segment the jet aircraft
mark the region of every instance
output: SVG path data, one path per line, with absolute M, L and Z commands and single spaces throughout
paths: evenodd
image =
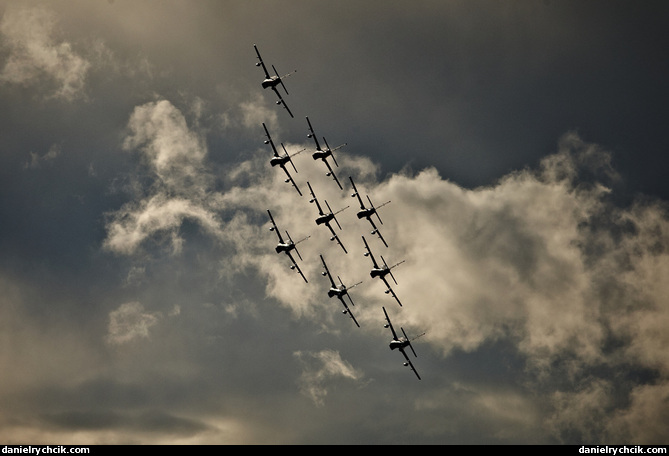
M 354 183 L 353 179 L 349 176 L 354 192 L 351 196 L 353 197 L 357 197 L 360 205 L 360 209 L 357 213 L 358 219 L 366 218 L 373 227 L 371 234 L 377 234 L 386 247 L 388 246 L 380 231 L 375 224 L 371 216 L 375 214 L 382 225 L 383 223 L 377 211 L 380 208 L 390 203 L 390 200 L 376 207 L 373 204 L 368 194 L 367 197 L 370 207 L 365 207 L 362 199 Z
M 339 188 L 343 190 L 343 188 L 331 166 L 327 159 L 330 156 L 337 167 L 339 166 L 333 154 L 334 151 L 346 145 L 345 143 L 331 150 L 324 136 L 323 139 L 326 149 L 322 149 L 308 117 L 306 117 L 310 133 L 306 136 L 309 138 L 313 138 L 316 145 L 316 151 L 312 155 L 313 159 L 316 160 L 321 159 L 325 164 L 328 169 L 327 176 L 332 176 Z
M 338 275 L 338 279 L 341 285 L 337 285 L 333 279 L 333 278 L 322 255 L 320 255 L 324 269 L 326 269 L 321 273 L 325 276 L 327 275 L 330 281 L 331 285 L 330 289 L 328 291 L 328 295 L 331 299 L 335 295 L 340 300 L 344 307 L 343 313 L 348 314 L 357 326 L 360 327 L 360 326 L 348 306 L 343 297 L 347 295 L 351 304 L 354 307 L 354 303 L 348 292 L 352 288 L 362 283 L 361 281 L 349 287 L 345 286 Z
M 298 70 L 280 77 L 276 69 L 272 64 L 275 75 L 270 75 L 264 63 L 256 45 L 254 43 L 254 48 L 256 52 L 258 61 L 255 66 L 260 66 L 264 69 L 265 77 L 261 84 L 263 89 L 270 88 L 275 92 L 279 99 L 276 103 L 283 106 L 287 111 L 291 117 L 294 117 L 284 100 L 277 87 L 280 84 L 288 95 L 288 92 L 283 82 L 283 80 L 297 71 Z
M 398 349 L 402 353 L 405 358 L 404 366 L 409 366 L 420 381 L 421 379 L 420 375 L 417 372 L 410 359 L 405 351 L 405 347 L 409 347 L 416 358 L 417 355 L 411 344 L 411 341 L 423 336 L 425 333 L 420 334 L 412 339 L 409 339 L 401 326 L 400 328 L 404 336 L 405 337 L 398 337 L 393 327 L 390 319 L 384 306 L 383 309 L 386 321 L 384 325 L 385 328 L 390 328 L 393 335 L 393 338 L 389 344 L 390 349 L 393 350 Z
M 274 144 L 266 126 L 265 123 L 262 123 L 267 138 L 264 142 L 271 145 L 274 155 L 270 162 L 271 166 L 279 166 L 283 169 L 287 176 L 286 183 L 291 183 L 301 197 L 303 195 L 292 177 L 286 167 L 286 163 L 290 162 L 290 163 L 297 174 L 297 170 L 292 160 L 293 156 L 297 155 L 307 149 L 303 149 L 291 155 L 288 154 L 282 142 L 281 145 L 284 151 L 284 155 L 279 154 Z
M 385 292 L 387 294 L 391 294 L 400 306 L 402 306 L 402 304 L 386 279 L 386 275 L 390 275 L 394 282 L 398 284 L 390 270 L 405 262 L 405 259 L 389 267 L 382 255 L 380 258 L 383 262 L 383 266 L 379 266 L 370 249 L 364 236 L 362 236 L 366 251 L 363 256 L 369 256 L 374 264 L 370 274 L 371 278 L 378 277 L 383 281 L 387 288 Z
M 326 224 L 332 235 L 330 240 L 336 240 L 346 254 L 347 251 L 340 239 L 334 230 L 330 223 L 333 219 L 336 223 L 341 231 L 341 226 L 336 218 L 336 215 L 351 206 L 347 206 L 333 213 L 326 199 L 324 200 L 329 212 L 325 213 L 315 195 L 309 182 L 307 182 L 311 195 L 310 203 L 316 203 L 319 213 L 319 215 L 315 221 L 317 225 Z
M 276 252 L 279 253 L 284 252 L 290 259 L 293 264 L 289 267 L 297 272 L 301 275 L 305 282 L 308 282 L 291 253 L 294 249 L 301 261 L 302 258 L 297 249 L 297 244 L 309 238 L 311 236 L 308 236 L 294 243 L 287 230 L 286 234 L 288 238 L 287 242 L 283 239 L 270 211 L 268 209 L 268 213 L 272 224 L 269 231 L 275 231 L 278 237 L 279 242 L 275 248 Z

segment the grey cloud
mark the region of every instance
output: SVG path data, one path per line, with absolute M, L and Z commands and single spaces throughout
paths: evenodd
M 0 31 L 9 50 L 9 56 L 0 75 L 0 79 L 6 83 L 18 84 L 26 86 L 39 86 L 42 81 L 46 80 L 54 86 L 52 96 L 70 101 L 83 95 L 87 75 L 91 64 L 74 50 L 72 44 L 66 41 L 59 41 L 54 35 L 56 17 L 48 10 L 38 7 L 34 8 L 12 7 L 6 11 L 0 24 Z
M 605 435 L 614 418 L 591 429 L 586 424 L 588 417 L 603 417 L 613 410 L 620 412 L 614 424 L 635 432 L 625 417 L 616 397 L 634 392 L 597 388 L 607 382 L 595 376 L 580 393 L 546 382 L 557 370 L 570 379 L 586 378 L 602 365 L 621 365 L 654 370 L 665 379 L 667 366 L 660 329 L 667 316 L 662 300 L 663 284 L 652 278 L 666 268 L 666 218 L 659 205 L 641 203 L 618 208 L 611 198 L 612 186 L 618 178 L 607 152 L 569 132 L 560 141 L 558 151 L 543 160 L 538 168 L 512 172 L 491 186 L 468 190 L 442 178 L 434 169 L 396 174 L 380 181 L 375 177 L 375 165 L 349 152 L 338 155 L 340 179 L 350 172 L 374 201 L 391 200 L 382 210 L 384 235 L 392 247 L 387 249 L 374 242 L 372 248 L 390 261 L 408 260 L 398 271 L 396 291 L 408 308 L 402 314 L 405 327 L 428 332 L 425 341 L 447 358 L 455 349 L 474 352 L 490 341 L 512 341 L 525 360 L 529 382 L 552 393 L 554 414 L 546 422 L 547 429 L 560 439 L 588 439 Z M 153 195 L 124 207 L 110 225 L 108 244 L 128 253 L 161 230 L 174 235 L 185 219 L 192 218 L 216 239 L 225 240 L 230 247 L 219 276 L 230 282 L 252 269 L 264 280 L 266 296 L 276 300 L 299 317 L 319 322 L 327 306 L 315 289 L 295 280 L 284 257 L 275 255 L 272 247 L 277 240 L 262 221 L 268 208 L 275 212 L 278 224 L 295 237 L 312 236 L 301 246 L 304 274 L 316 281 L 321 268 L 313 257 L 325 251 L 331 268 L 346 274 L 347 281 L 364 280 L 365 285 L 355 291 L 368 304 L 355 313 L 363 325 L 378 320 L 378 305 L 393 306 L 382 292 L 383 286 L 367 278 L 371 265 L 362 256 L 360 235 L 368 229 L 350 212 L 341 214 L 343 242 L 350 247 L 351 255 L 332 253 L 333 243 L 313 222 L 316 208 L 298 196 L 277 171 L 267 166 L 269 151 L 259 150 L 252 159 L 228 168 L 220 177 L 227 185 L 220 191 L 212 191 L 212 174 L 207 168 L 206 152 L 197 134 L 186 126 L 181 115 L 167 100 L 138 108 L 130 123 L 134 132 L 127 144 L 140 148 L 155 176 L 155 183 L 144 190 Z M 309 178 L 317 193 L 335 209 L 351 205 L 350 192 L 339 192 L 321 165 L 307 156 L 297 156 L 298 184 Z M 343 376 L 360 383 L 362 376 L 352 365 L 335 373 L 328 366 L 346 364 L 317 356 L 324 366 L 306 371 L 302 378 L 302 388 L 316 404 L 324 404 L 327 379 Z M 641 308 L 627 304 L 625 313 L 602 297 L 604 284 L 622 279 L 624 294 L 615 299 L 645 302 Z M 612 353 L 606 350 L 611 337 L 626 344 Z M 189 240 L 168 239 L 174 248 Z M 605 243 L 607 249 L 588 249 L 594 243 Z M 584 395 L 594 398 L 589 407 Z M 309 144 L 294 144 L 296 150 Z M 620 225 L 636 227 L 619 230 Z
M 354 380 L 359 380 L 362 376 L 362 374 L 342 359 L 340 353 L 333 350 L 325 350 L 315 353 L 308 353 L 299 351 L 294 354 L 304 365 L 304 370 L 300 378 L 301 388 L 304 394 L 313 400 L 316 405 L 323 406 L 327 392 L 327 384 L 340 378 Z
M 652 445 L 663 445 L 666 440 L 666 426 L 669 420 L 666 404 L 669 393 L 669 384 L 665 378 L 663 382 L 656 384 L 641 385 L 634 388 L 631 393 L 629 406 L 615 411 L 611 418 L 607 417 L 607 428 L 605 434 L 608 440 L 621 442 L 634 441 L 642 441 Z
M 170 415 L 160 411 L 153 411 L 137 413 L 121 413 L 112 411 L 108 412 L 90 411 L 92 412 L 67 412 L 43 416 L 43 419 L 51 426 L 60 430 L 69 430 L 74 429 L 85 432 L 93 431 L 102 432 L 109 434 L 110 441 L 113 435 L 114 445 L 123 443 L 130 444 L 137 441 L 133 434 L 141 435 L 145 433 L 163 435 L 169 435 L 173 442 L 186 441 L 191 437 L 199 435 L 211 429 L 207 424 L 186 418 Z
M 110 312 L 107 340 L 110 344 L 123 344 L 138 338 L 149 338 L 149 329 L 156 324 L 160 317 L 154 313 L 149 313 L 145 311 L 141 303 L 135 302 L 123 303 L 118 309 Z
M 62 146 L 58 144 L 53 144 L 46 153 L 42 155 L 32 152 L 30 152 L 30 161 L 25 164 L 25 168 L 37 168 L 43 163 L 47 162 L 56 158 L 61 154 L 62 150 Z
M 50 16 L 3 1 L 3 73 L 2 200 L 3 254 L 0 272 L 0 359 L 6 368 L 0 393 L 0 440 L 24 443 L 530 443 L 666 443 L 667 350 L 667 201 L 633 192 L 650 188 L 665 196 L 662 119 L 666 66 L 661 57 L 665 6 L 641 8 L 592 2 L 498 4 L 419 1 L 401 14 L 381 2 L 298 2 L 278 11 L 262 8 L 272 2 L 89 2 L 29 2 L 57 12 Z M 310 157 L 304 113 L 331 144 L 349 143 L 337 152 L 337 174 L 345 184 L 349 175 L 374 202 L 392 201 L 380 211 L 388 249 L 371 234 L 368 222 L 355 218 L 357 202 L 325 175 L 325 166 Z M 339 209 L 346 255 L 314 221 L 317 209 L 285 182 L 282 171 L 267 165 L 272 152 L 263 142 L 261 121 L 292 152 L 308 148 L 295 159 L 297 185 L 312 184 L 319 198 Z M 251 43 L 257 42 L 279 69 L 299 68 L 287 99 L 297 118 L 291 120 L 260 87 Z M 410 334 L 428 333 L 416 343 L 419 382 L 388 347 L 381 306 Z M 395 272 L 401 309 L 370 274 L 360 235 L 390 263 L 406 260 Z M 311 236 L 299 246 L 307 285 L 274 250 L 276 235 L 268 230 L 267 209 L 294 239 Z M 353 292 L 358 329 L 327 294 L 318 254 L 346 284 L 363 281 Z M 31 38 L 14 27 L 20 18 L 38 33 Z
M 611 417 L 611 386 L 608 381 L 597 379 L 582 386 L 578 384 L 574 391 L 564 392 L 557 392 L 553 394 L 554 413 L 547 419 L 547 426 L 564 441 L 598 441 L 605 434 L 605 428 Z

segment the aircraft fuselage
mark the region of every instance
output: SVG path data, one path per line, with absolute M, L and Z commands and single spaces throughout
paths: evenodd
M 377 277 L 381 277 L 382 278 L 390 272 L 390 270 L 385 268 L 373 268 L 370 272 L 370 276 L 373 278 Z
M 409 341 L 402 338 L 401 340 L 393 339 L 389 344 L 389 346 L 391 350 L 398 349 L 402 349 L 409 345 L 410 343 Z
M 328 295 L 330 298 L 334 296 L 338 296 L 340 297 L 346 294 L 346 289 L 335 288 L 331 287 L 328 291 Z
M 264 89 L 273 87 L 279 84 L 280 82 L 280 78 L 276 77 L 269 77 L 271 78 L 264 79 L 262 82 L 262 86 Z
M 358 219 L 367 218 L 368 218 L 375 213 L 375 209 L 374 208 L 371 208 L 367 209 L 363 209 L 357 212 L 357 215 Z
M 327 215 L 322 215 L 320 216 L 315 220 L 318 225 L 324 224 L 329 222 L 330 221 L 334 218 L 334 215 L 332 214 L 325 214 Z
M 324 150 L 322 150 L 318 150 L 312 154 L 312 156 L 314 160 L 319 159 L 324 159 L 332 155 L 332 154 L 331 150 L 322 151 Z
M 275 166 L 279 165 L 279 166 L 283 165 L 289 161 L 290 157 L 286 156 L 281 156 L 283 157 L 273 157 L 270 161 L 271 166 Z
M 296 245 L 292 244 L 278 244 L 275 248 L 275 249 L 277 253 L 284 252 L 288 252 L 294 249 Z

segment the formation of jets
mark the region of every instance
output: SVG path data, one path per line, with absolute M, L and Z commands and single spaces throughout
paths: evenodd
M 340 276 L 336 276 L 337 282 L 325 261 L 324 255 L 320 254 L 323 271 L 322 275 L 327 276 L 330 284 L 327 293 L 329 298 L 336 297 L 343 306 L 343 314 L 348 315 L 359 329 L 360 324 L 351 310 L 355 305 L 348 291 L 363 283 L 361 281 L 349 286 L 345 285 Z M 349 207 L 347 206 L 334 212 L 331 208 L 327 200 L 323 199 L 324 207 L 316 196 L 311 184 L 307 181 L 310 194 L 309 203 L 315 203 L 319 215 L 315 218 L 316 225 L 325 225 L 331 233 L 330 240 L 336 241 L 346 255 L 348 252 L 332 223 L 336 224 L 340 232 L 342 227 L 336 216 Z M 269 229 L 277 233 L 278 243 L 275 248 L 277 254 L 285 253 L 290 260 L 290 268 L 299 273 L 305 283 L 309 283 L 294 255 L 302 262 L 304 261 L 297 248 L 298 244 L 310 238 L 306 236 L 295 243 L 286 229 L 284 239 L 270 210 L 267 210 L 271 225 Z M 289 154 L 283 143 L 279 143 L 284 153 L 279 152 L 270 134 L 266 125 L 262 123 L 265 138 L 264 143 L 271 146 L 273 155 L 269 162 L 272 167 L 279 166 L 284 172 L 286 176 L 285 182 L 291 184 L 300 196 L 304 196 L 287 167 L 289 163 L 294 173 L 298 172 L 292 159 L 307 148 Z M 334 180 L 340 190 L 344 189 L 332 166 L 339 167 L 333 152 L 346 145 L 346 143 L 331 149 L 324 136 L 322 145 L 315 133 L 309 117 L 306 117 L 308 128 L 307 138 L 313 138 L 316 148 L 312 155 L 313 160 L 321 160 L 327 168 L 326 175 Z M 388 281 L 388 275 L 396 285 L 398 284 L 391 270 L 402 264 L 404 260 L 389 266 L 383 256 L 379 255 L 380 263 L 374 255 L 363 235 L 364 255 L 372 260 L 371 279 L 377 278 L 385 284 L 384 292 L 392 296 L 401 308 L 402 304 Z M 349 175 L 352 192 L 351 197 L 357 198 L 360 208 L 356 214 L 359 220 L 366 219 L 372 226 L 371 234 L 376 235 L 388 249 L 388 243 L 381 233 L 374 219 L 383 224 L 378 210 L 391 202 L 389 201 L 375 207 L 368 194 L 365 202 L 352 179 Z M 405 359 L 403 364 L 411 369 L 420 381 L 421 378 L 406 352 L 407 347 L 417 356 L 411 342 L 426 333 L 409 340 L 402 326 L 400 329 L 403 336 L 399 338 L 392 324 L 386 308 L 382 307 L 385 317 L 384 328 L 391 328 L 392 338 L 388 348 L 400 351 Z M 269 73 L 256 45 L 254 45 L 258 61 L 255 65 L 263 68 L 265 78 L 260 82 L 263 89 L 269 88 L 275 92 L 278 98 L 277 104 L 283 106 L 291 117 L 294 117 L 278 89 L 279 84 L 288 95 L 283 80 L 295 72 L 280 77 L 276 69 L 272 64 L 273 75 Z

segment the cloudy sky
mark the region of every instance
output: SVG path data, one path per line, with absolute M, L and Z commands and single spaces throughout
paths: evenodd
M 669 237 L 666 129 L 669 67 L 666 2 L 576 1 L 285 1 L 134 0 L 0 1 L 0 389 L 0 442 L 20 444 L 507 444 L 601 443 L 616 444 L 666 444 L 669 424 Z M 315 221 L 318 209 L 286 183 L 280 169 L 270 167 L 271 149 L 264 142 L 263 122 L 276 142 L 296 155 L 293 175 L 304 194 L 309 181 L 319 199 L 337 210 L 346 254 Z M 384 326 L 383 309 L 411 336 L 427 333 L 414 343 L 419 381 L 388 346 L 391 334 Z M 269 90 L 263 90 L 253 43 L 282 75 L 297 70 L 285 82 L 292 119 Z M 274 249 L 278 239 L 269 229 L 268 209 L 293 239 L 309 238 L 298 245 L 307 284 Z M 319 255 L 345 284 L 363 283 L 350 290 L 359 329 L 328 296 Z M 379 210 L 386 247 L 357 216 L 348 177 L 377 204 L 392 201 Z M 335 151 L 343 192 L 313 158 L 305 116 Z M 362 235 L 376 256 L 401 265 L 393 270 L 401 308 L 370 275 Z

